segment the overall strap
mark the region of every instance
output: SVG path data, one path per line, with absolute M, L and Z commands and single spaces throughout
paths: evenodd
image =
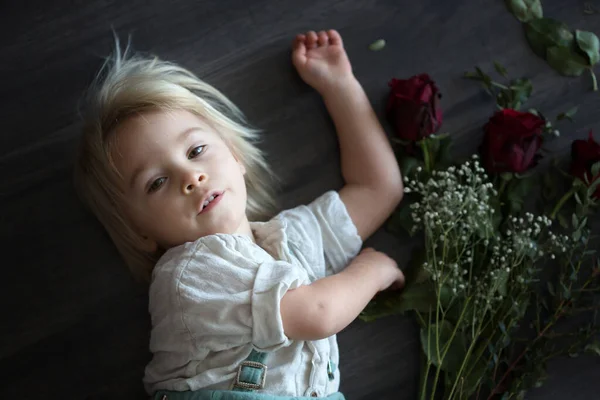
M 264 363 L 267 357 L 267 353 L 259 352 L 253 349 L 249 356 L 239 365 L 237 373 L 233 383 L 232 390 L 235 391 L 239 391 L 250 392 L 264 388 L 267 372 L 267 367 Z

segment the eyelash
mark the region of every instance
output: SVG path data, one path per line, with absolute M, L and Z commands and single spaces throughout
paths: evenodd
M 161 177 L 152 182 L 150 186 L 147 191 L 148 194 L 151 194 L 159 190 L 166 179 L 165 177 Z M 207 146 L 208 145 L 201 145 L 193 148 L 188 155 L 188 159 L 193 159 L 204 153 Z M 200 148 L 199 152 L 194 155 L 193 155 L 195 150 L 196 150 Z M 160 183 L 156 184 L 158 183 L 156 182 L 162 182 Z

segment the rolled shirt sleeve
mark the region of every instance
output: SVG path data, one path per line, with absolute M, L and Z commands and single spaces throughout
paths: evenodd
M 295 247 L 298 258 L 302 258 L 301 262 L 308 268 L 312 268 L 317 279 L 343 270 L 358 253 L 362 245 L 362 241 L 354 224 L 344 204 L 336 191 L 328 191 L 307 206 L 301 206 L 283 212 L 278 216 L 284 223 L 290 244 Z M 321 261 L 324 257 L 325 265 Z

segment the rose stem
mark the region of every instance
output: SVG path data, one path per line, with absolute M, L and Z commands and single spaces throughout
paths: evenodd
M 563 196 L 556 205 L 552 212 L 550 216 L 550 218 L 554 220 L 555 219 L 557 214 L 563 206 L 575 192 L 576 191 L 572 188 L 571 190 L 564 195 Z

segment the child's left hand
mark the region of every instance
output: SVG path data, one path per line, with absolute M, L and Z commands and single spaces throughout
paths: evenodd
M 326 91 L 334 88 L 341 84 L 354 79 L 351 65 L 343 45 L 342 39 L 338 32 L 334 30 L 320 31 L 318 34 L 313 31 L 297 35 L 294 41 L 292 59 L 293 63 L 302 79 L 316 90 L 323 95 Z

